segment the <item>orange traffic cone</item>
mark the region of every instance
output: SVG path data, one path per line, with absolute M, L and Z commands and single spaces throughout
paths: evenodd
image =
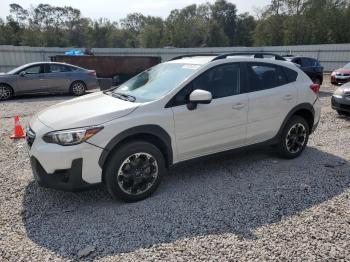
M 15 116 L 14 121 L 15 126 L 14 128 L 14 132 L 12 136 L 9 138 L 13 139 L 16 139 L 25 138 L 25 134 L 23 129 L 20 123 L 19 122 L 19 116 Z

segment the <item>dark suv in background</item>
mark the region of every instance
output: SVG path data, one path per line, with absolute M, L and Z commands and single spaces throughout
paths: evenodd
M 318 60 L 313 58 L 297 56 L 292 56 L 288 55 L 283 57 L 285 58 L 285 59 L 298 65 L 302 71 L 304 71 L 311 79 L 315 84 L 317 84 L 321 85 L 323 82 L 323 68 Z

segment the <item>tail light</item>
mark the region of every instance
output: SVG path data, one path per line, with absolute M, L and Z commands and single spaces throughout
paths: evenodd
M 310 88 L 317 96 L 319 94 L 320 90 L 320 85 L 318 84 L 312 84 L 311 86 L 310 84 Z
M 88 72 L 89 75 L 95 77 L 96 77 L 96 71 L 92 70 Z

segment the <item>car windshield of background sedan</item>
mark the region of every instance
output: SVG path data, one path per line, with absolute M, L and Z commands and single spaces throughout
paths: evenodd
M 124 96 L 131 97 L 133 101 L 142 102 L 147 102 L 156 100 L 160 98 L 165 95 L 176 87 L 194 73 L 201 65 L 194 65 L 174 63 L 166 63 L 164 64 L 160 64 L 148 70 L 143 72 L 130 80 L 126 82 L 113 91 L 112 94 L 116 96 L 120 95 Z

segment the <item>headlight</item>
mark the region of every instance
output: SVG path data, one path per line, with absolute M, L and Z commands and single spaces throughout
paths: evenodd
M 340 98 L 343 96 L 344 92 L 343 88 L 337 88 L 334 93 L 333 96 Z
M 331 76 L 336 76 L 337 72 L 335 71 L 333 72 L 332 72 Z
M 88 127 L 73 129 L 68 130 L 56 131 L 48 133 L 43 136 L 43 140 L 48 143 L 52 143 L 57 144 L 64 146 L 68 146 L 75 145 L 79 144 L 87 140 L 96 134 L 104 128 L 101 126 L 94 126 L 92 127 Z

